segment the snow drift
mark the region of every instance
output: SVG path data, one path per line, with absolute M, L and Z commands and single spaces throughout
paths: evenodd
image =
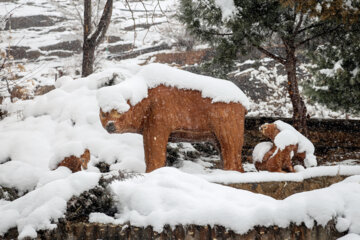
M 222 225 L 233 230 L 238 233 L 243 234 L 257 225 L 268 227 L 274 225 L 285 228 L 291 223 L 299 224 L 304 223 L 309 228 L 313 227 L 315 222 L 321 225 L 326 225 L 332 218 L 337 220 L 337 230 L 341 232 L 348 230 L 352 233 L 360 234 L 360 211 L 356 210 L 360 199 L 360 176 L 350 177 L 342 182 L 333 185 L 328 188 L 295 194 L 283 200 L 276 200 L 267 196 L 233 188 L 211 183 L 193 175 L 187 174 L 173 168 L 162 168 L 152 172 L 141 178 L 115 182 L 110 185 L 118 205 L 118 214 L 113 218 L 100 213 L 94 213 L 90 215 L 90 222 L 123 224 L 130 221 L 132 225 L 139 226 L 153 225 L 155 231 L 161 231 L 164 225 L 176 226 L 177 224 Z

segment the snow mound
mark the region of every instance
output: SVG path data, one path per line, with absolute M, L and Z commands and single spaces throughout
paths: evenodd
M 130 107 L 127 102 L 128 100 L 132 106 L 138 103 L 148 95 L 148 89 L 154 88 L 160 85 L 181 89 L 201 91 L 203 98 L 211 98 L 213 102 L 223 102 L 227 103 L 232 102 L 237 102 L 242 104 L 247 109 L 249 109 L 250 103 L 245 94 L 232 82 L 192 73 L 178 69 L 162 64 L 153 63 L 140 68 L 138 72 L 131 78 L 126 80 L 115 86 L 107 87 L 100 90 L 98 94 L 98 98 L 99 104 L 103 111 L 107 112 L 114 108 L 119 112 L 126 112 Z
M 86 148 L 81 142 L 77 141 L 71 141 L 57 147 L 55 150 L 55 154 L 54 155 L 51 159 L 49 163 L 49 168 L 51 169 L 55 169 L 64 158 L 72 156 L 72 155 L 79 158 L 84 152 Z
M 67 177 L 50 182 L 35 190 L 30 192 L 22 197 L 3 205 L 0 205 L 0 236 L 7 232 L 11 227 L 17 227 L 19 234 L 19 239 L 22 239 L 26 237 L 37 238 L 37 230 L 48 229 L 54 229 L 57 225 L 53 223 L 65 215 L 67 201 L 74 195 L 77 195 L 96 186 L 99 180 L 101 175 L 97 173 L 78 172 Z
M 349 221 L 347 229 L 351 233 L 360 234 L 360 211 L 356 211 L 360 197 L 360 176 L 349 177 L 344 181 L 324 189 L 317 190 L 295 194 L 283 200 L 276 200 L 267 196 L 216 184 L 208 182 L 196 176 L 184 173 L 176 169 L 170 168 L 163 168 L 146 175 L 142 178 L 114 182 L 110 186 L 118 206 L 118 214 L 113 218 L 100 213 L 94 213 L 90 215 L 90 222 L 96 222 L 122 224 L 129 222 L 133 225 L 145 227 L 152 224 L 155 231 L 161 231 L 165 224 L 172 226 L 179 224 L 214 225 L 218 224 L 231 229 L 242 235 L 256 226 L 271 226 L 288 227 L 290 223 L 300 224 L 304 223 L 308 228 L 312 228 L 315 223 L 325 226 L 330 220 L 339 218 L 342 222 Z M 343 223 L 342 228 L 347 228 Z
M 277 146 L 281 149 L 285 148 L 288 145 L 294 144 L 298 144 L 298 152 L 300 153 L 304 152 L 306 153 L 306 157 L 304 161 L 305 166 L 308 167 L 312 167 L 317 166 L 317 163 L 316 158 L 314 155 L 315 148 L 311 141 L 300 133 L 293 127 L 291 125 L 284 122 L 280 120 L 278 120 L 273 123 L 275 123 L 277 127 L 281 132 L 276 136 L 274 141 Z
M 273 143 L 271 142 L 260 142 L 262 143 L 258 143 L 255 147 L 252 154 L 253 163 L 258 162 L 262 162 L 264 155 L 273 147 Z
M 35 97 L 34 99 L 12 103 L 8 103 L 3 107 L 11 115 L 0 122 L 0 186 L 13 187 L 23 192 L 35 189 L 38 185 L 40 180 L 44 178 L 50 170 L 55 168 L 62 159 L 71 155 L 80 156 L 87 147 L 91 154 L 88 171 L 99 171 L 93 166 L 100 162 L 105 162 L 111 165 L 111 169 L 126 169 L 130 171 L 144 172 L 145 168 L 142 137 L 136 134 L 108 134 L 101 125 L 99 118 L 99 108 L 96 96 L 99 89 L 111 81 L 120 82 L 123 78 L 133 76 L 131 66 L 126 68 L 109 69 L 89 76 L 75 80 L 69 77 L 60 78 L 56 89 L 44 95 Z

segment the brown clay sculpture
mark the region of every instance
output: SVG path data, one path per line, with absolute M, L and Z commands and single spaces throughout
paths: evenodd
M 227 170 L 234 170 L 243 172 L 241 160 L 241 153 L 243 144 L 244 124 L 245 114 L 248 112 L 242 104 L 235 102 L 212 102 L 212 98 L 202 97 L 201 91 L 182 89 L 160 85 L 148 90 L 148 96 L 133 106 L 128 102 L 130 109 L 124 113 L 120 113 L 114 109 L 104 113 L 100 108 L 100 119 L 103 126 L 109 133 L 138 133 L 143 135 L 146 167 L 146 173 L 166 165 L 166 148 L 168 141 L 172 142 L 187 141 L 191 142 L 200 141 L 204 141 L 213 142 L 220 150 L 223 162 L 223 168 Z
M 259 144 L 255 147 L 253 155 L 253 159 L 255 166 L 257 170 L 266 170 L 272 172 L 294 172 L 293 163 L 295 159 L 303 163 L 306 156 L 306 152 L 298 152 L 299 145 L 298 144 L 299 140 L 297 134 L 294 134 L 292 131 L 286 130 L 282 132 L 274 122 L 270 124 L 265 124 L 260 127 L 260 130 L 263 135 L 271 140 L 271 142 L 267 142 L 267 146 L 263 145 L 269 149 L 265 149 L 266 153 L 263 155 L 262 159 L 256 159 L 259 158 L 257 151 L 258 152 L 260 151 L 255 148 L 263 148 Z M 285 144 L 281 143 L 282 146 L 278 146 L 275 139 L 281 132 L 284 136 L 282 141 L 289 141 Z M 289 134 L 286 137 L 285 134 Z
M 73 155 L 70 156 L 65 158 L 57 165 L 59 166 L 57 167 L 64 166 L 70 169 L 72 172 L 76 172 L 81 171 L 82 167 L 83 169 L 87 169 L 87 165 L 90 160 L 90 152 L 87 148 L 80 157 L 77 157 Z

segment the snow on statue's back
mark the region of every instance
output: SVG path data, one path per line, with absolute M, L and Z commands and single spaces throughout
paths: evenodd
M 273 147 L 273 143 L 271 142 L 262 142 L 258 144 L 257 144 L 254 149 L 252 154 L 252 158 L 254 163 L 258 162 L 262 162 L 264 157 L 267 152 L 269 152 L 272 147 Z
M 148 89 L 151 89 L 161 85 L 178 88 L 178 89 L 195 90 L 200 91 L 203 98 L 210 98 L 212 102 L 240 103 L 247 109 L 249 109 L 250 104 L 248 99 L 244 93 L 233 83 L 229 81 L 196 74 L 181 70 L 161 64 L 149 64 L 140 69 L 135 76 L 115 86 L 104 88 L 99 91 L 98 96 L 99 106 L 106 112 L 115 109 L 120 113 L 127 111 L 130 107 L 127 103 L 128 100 L 132 106 L 138 103 L 148 95 Z
M 298 152 L 305 152 L 308 154 L 314 154 L 315 149 L 314 146 L 309 139 L 304 136 L 300 133 L 292 126 L 280 120 L 278 120 L 274 122 L 280 131 L 288 130 L 294 133 L 298 137 L 298 141 L 297 144 L 299 145 L 298 148 Z
M 249 102 L 244 93 L 235 85 L 229 81 L 212 78 L 191 73 L 159 64 L 151 64 L 141 68 L 135 76 L 117 85 L 101 89 L 98 94 L 98 99 L 100 107 L 100 119 L 103 126 L 109 133 L 122 133 L 129 132 L 138 133 L 143 135 L 146 169 L 147 173 L 165 165 L 166 157 L 166 145 L 168 140 L 172 142 L 183 141 L 210 141 L 217 145 L 220 150 L 225 169 L 243 171 L 241 163 L 241 152 L 243 143 L 244 121 Z
M 317 164 L 316 158 L 314 155 L 315 150 L 314 146 L 311 141 L 300 133 L 292 126 L 280 120 L 278 120 L 274 122 L 278 128 L 281 132 L 288 131 L 293 133 L 297 137 L 297 141 L 295 142 L 287 143 L 290 144 L 297 144 L 298 146 L 298 150 L 296 150 L 300 153 L 305 153 L 305 156 L 304 163 L 306 167 L 316 166 Z M 289 141 L 285 137 L 285 141 Z M 277 140 L 281 141 L 281 139 Z

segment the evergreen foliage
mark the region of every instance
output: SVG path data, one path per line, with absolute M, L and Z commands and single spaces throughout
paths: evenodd
M 346 104 L 350 97 L 357 98 L 353 105 L 359 98 L 354 91 L 348 92 L 349 87 L 353 90 L 357 89 L 358 74 L 354 74 L 356 67 L 354 63 L 359 62 L 359 40 L 348 35 L 348 26 L 358 23 L 360 14 L 359 1 L 355 0 L 229 0 L 181 0 L 180 13 L 180 20 L 186 24 L 187 29 L 201 40 L 212 44 L 217 50 L 213 63 L 217 66 L 223 66 L 224 72 L 230 68 L 240 52 L 244 54 L 254 48 L 267 56 L 284 65 L 288 79 L 288 91 L 293 107 L 293 121 L 295 127 L 303 134 L 307 135 L 306 120 L 306 107 L 300 95 L 296 73 L 299 49 L 304 50 L 312 50 L 317 49 L 312 56 L 318 65 L 314 71 L 333 67 L 337 60 L 343 59 L 342 70 L 335 74 L 336 78 L 331 81 L 327 75 L 313 72 L 319 77 L 319 82 L 307 83 L 307 92 L 315 99 L 320 100 L 320 94 L 324 95 L 322 102 L 327 102 L 330 95 L 320 91 L 328 82 L 330 91 L 339 92 L 333 102 Z M 330 43 L 329 36 L 336 34 L 344 47 L 332 47 L 335 43 Z M 229 2 L 234 5 L 233 13 L 230 17 L 222 15 L 224 6 L 229 6 Z M 347 100 L 340 99 L 341 91 L 347 91 Z M 272 50 L 279 46 L 284 50 L 277 52 Z M 324 45 L 324 48 L 316 48 L 320 44 Z M 337 104 L 330 103 L 334 109 Z M 340 79 L 348 79 L 342 83 Z M 347 41 L 342 41 L 345 37 Z
M 181 21 L 185 23 L 188 30 L 194 35 L 205 42 L 213 44 L 218 50 L 215 60 L 222 61 L 226 60 L 225 63 L 229 63 L 229 59 L 235 59 L 239 51 L 243 54 L 247 53 L 250 49 L 256 48 L 278 61 L 286 60 L 286 55 L 280 56 L 270 52 L 269 48 L 289 42 L 293 41 L 295 47 L 299 47 L 305 43 L 309 44 L 318 35 L 325 35 L 329 32 L 333 31 L 337 28 L 339 24 L 335 24 L 319 19 L 310 18 L 311 9 L 305 10 L 301 4 L 296 1 L 262 0 L 235 0 L 234 2 L 237 12 L 231 18 L 223 19 L 222 14 L 220 9 L 214 0 L 181 0 L 181 4 L 179 17 Z
M 360 14 L 360 2 L 356 0 L 281 0 L 282 4 L 288 6 L 293 6 L 297 5 L 297 12 L 309 12 L 310 16 L 314 17 L 318 17 L 324 20 L 339 20 L 345 23 L 353 23 L 357 21 Z
M 181 0 L 180 13 L 180 20 L 185 23 L 188 30 L 200 39 L 206 42 L 213 44 L 217 49 L 217 53 L 214 59 L 214 63 L 218 65 L 224 65 L 229 68 L 239 52 L 245 53 L 254 48 L 267 56 L 284 65 L 287 73 L 288 81 L 288 91 L 293 107 L 293 125 L 302 133 L 307 135 L 306 118 L 307 110 L 299 91 L 296 73 L 298 48 L 309 47 L 313 44 L 315 39 L 335 31 L 342 25 L 344 25 L 342 21 L 328 21 L 326 19 L 312 17 L 312 8 L 304 8 L 304 1 L 288 0 L 214 0 Z M 234 4 L 234 9 L 233 14 L 229 17 L 223 15 L 221 8 L 229 3 Z M 277 47 L 282 47 L 282 52 L 272 51 Z
M 337 32 L 333 37 L 332 41 L 322 45 L 309 54 L 312 60 L 315 65 L 311 68 L 314 78 L 310 79 L 305 85 L 305 93 L 314 100 L 325 105 L 334 110 L 341 110 L 350 113 L 360 113 L 360 23 L 359 21 L 350 27 Z

